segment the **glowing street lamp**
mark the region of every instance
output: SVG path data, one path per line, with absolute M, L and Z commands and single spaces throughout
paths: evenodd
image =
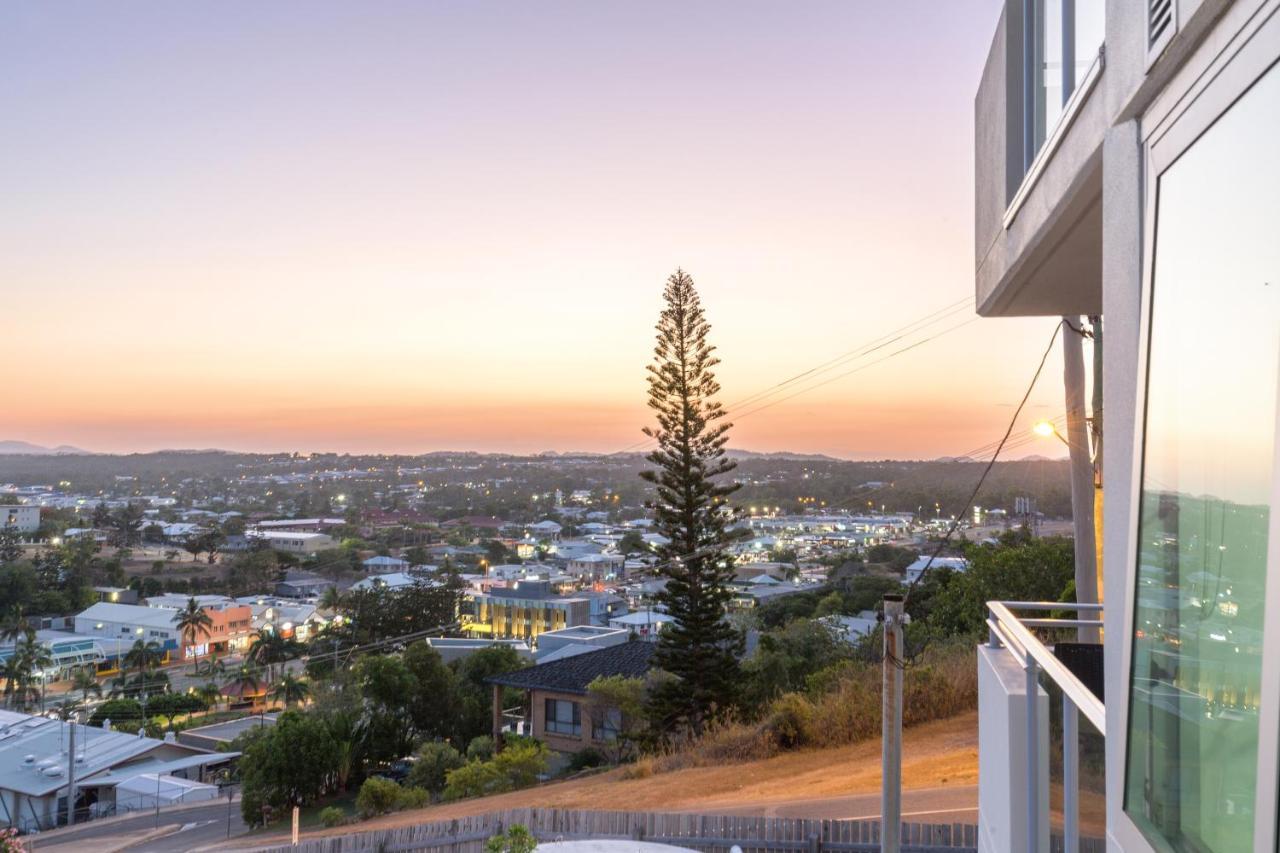
M 1058 431 L 1055 425 L 1046 419 L 1038 422 L 1033 426 L 1032 431 L 1037 435 L 1043 438 L 1056 437 L 1065 445 L 1069 447 L 1069 443 Z

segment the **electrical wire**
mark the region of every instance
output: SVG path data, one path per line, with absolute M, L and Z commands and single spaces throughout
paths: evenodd
M 949 543 L 961 521 L 969 512 L 1014 429 L 1018 418 L 1032 393 L 1065 322 L 1060 320 L 1054 327 L 1047 347 L 1017 408 L 1003 436 L 999 442 L 967 501 L 964 508 L 954 519 L 943 537 L 916 578 L 910 583 L 904 596 L 904 609 L 910 601 L 911 594 L 932 568 L 934 562 Z

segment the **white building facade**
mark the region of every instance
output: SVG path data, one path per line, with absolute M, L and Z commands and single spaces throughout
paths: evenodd
M 1065 394 L 1077 530 L 1077 578 L 1097 576 L 1101 604 L 1083 598 L 1071 621 L 1055 623 L 1047 609 L 992 604 L 992 641 L 980 650 L 980 850 L 1048 850 L 1060 810 L 1066 849 L 1100 835 L 1109 850 L 1217 853 L 1276 850 L 1280 763 L 1280 535 L 1277 406 L 1280 371 L 1280 8 L 1279 0 L 1006 0 L 976 97 L 976 302 L 979 315 L 1064 317 L 1059 340 L 1067 365 Z M 1080 753 L 1094 739 L 1105 759 L 1105 826 L 1090 827 L 1075 819 L 1088 792 Z M 1083 649 L 1042 642 L 1045 627 L 1079 628 Z M 1066 798 L 1049 805 L 1050 767 L 1061 765 Z M 1072 661 L 1094 655 L 1102 668 L 1099 684 Z M 1050 731 L 1063 732 L 1061 762 L 1049 755 Z M 1094 351 L 1093 370 L 1086 370 L 1080 347 Z M 1097 392 L 1085 407 L 1085 380 Z

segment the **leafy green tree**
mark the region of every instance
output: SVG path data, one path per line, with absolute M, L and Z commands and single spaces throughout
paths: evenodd
M 617 548 L 618 552 L 626 556 L 637 553 L 646 554 L 650 553 L 650 549 L 647 542 L 643 539 L 643 535 L 638 530 L 629 530 L 624 532 L 618 543 Z
M 294 711 L 285 711 L 278 719 L 276 724 L 248 745 L 240 761 L 243 782 L 241 810 L 245 821 L 251 824 L 261 823 L 263 806 L 277 811 L 294 805 L 307 806 L 336 787 L 338 754 L 337 744 L 322 720 Z
M 151 716 L 161 716 L 165 718 L 169 729 L 173 728 L 173 719 L 179 715 L 196 713 L 207 709 L 207 704 L 198 696 L 185 693 L 163 693 L 149 698 L 145 709 L 147 714 Z
M 2 528 L 0 532 L 0 564 L 11 563 L 21 559 L 23 555 L 23 549 L 19 535 L 16 529 Z
M 408 708 L 415 728 L 420 734 L 430 737 L 452 737 L 456 735 L 460 722 L 460 707 L 456 674 L 443 662 L 439 653 L 425 641 L 418 641 L 409 645 L 403 656 L 403 664 L 414 679 L 414 691 Z
M 109 719 L 114 723 L 137 727 L 141 725 L 144 717 L 142 705 L 137 700 L 130 698 L 117 698 L 107 700 L 96 707 L 87 721 L 87 725 L 94 727 L 101 727 L 104 721 Z
M 509 645 L 493 645 L 478 650 L 454 663 L 458 677 L 458 692 L 461 722 L 458 734 L 459 741 L 468 741 L 475 736 L 488 734 L 492 726 L 492 687 L 485 682 L 487 678 L 523 668 L 526 664 Z M 513 692 L 507 698 L 513 703 L 518 700 L 518 694 Z M 504 698 L 504 708 L 508 704 Z
M 708 339 L 710 329 L 692 279 L 680 269 L 668 279 L 664 293 L 666 305 L 658 324 L 654 363 L 648 367 L 649 407 L 656 413 L 657 427 L 644 430 L 659 446 L 646 457 L 657 469 L 642 471 L 641 477 L 656 487 L 651 506 L 657 531 L 670 541 L 658 549 L 659 569 L 668 582 L 657 598 L 674 620 L 660 635 L 653 664 L 678 677 L 679 682 L 666 682 L 650 696 L 650 713 L 659 731 L 674 732 L 684 728 L 699 735 L 710 719 L 729 710 L 737 700 L 741 638 L 725 618 L 725 610 L 732 596 L 733 561 L 726 550 L 734 516 L 725 500 L 737 489 L 737 484 L 716 481 L 736 466 L 724 453 L 730 425 L 721 421 L 725 412 L 714 398 L 720 388 L 711 369 L 719 362 Z
M 130 503 L 110 515 L 107 524 L 110 531 L 109 542 L 117 548 L 132 548 L 141 542 L 142 537 L 141 530 L 145 518 L 143 508 L 141 504 Z
M 969 567 L 963 571 L 932 569 L 916 588 L 910 601 L 912 619 L 925 623 L 931 636 L 977 638 L 985 632 L 986 602 L 994 600 L 1061 601 L 1070 588 L 1074 575 L 1074 553 L 1072 539 L 1059 537 L 1036 539 L 1010 540 L 995 546 L 970 546 L 965 552 Z
M 644 734 L 648 688 L 644 679 L 616 675 L 597 677 L 587 686 L 588 696 L 587 707 L 593 729 L 598 725 L 606 731 L 605 752 L 612 764 L 631 758 Z

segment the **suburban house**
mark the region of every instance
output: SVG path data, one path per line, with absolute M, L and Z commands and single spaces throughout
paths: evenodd
M 1280 2 L 1276 0 L 1006 0 L 976 96 L 976 311 L 984 317 L 1043 316 L 1064 356 L 1064 438 L 1070 450 L 1076 538 L 1077 603 L 1066 621 L 1052 616 L 1063 604 L 990 603 L 990 642 L 979 648 L 979 850 L 1050 850 L 1051 825 L 1061 825 L 1067 850 L 1090 836 L 1125 851 L 1276 851 L 1280 764 L 1280 588 L 1271 566 L 1280 566 L 1277 457 L 1277 386 L 1280 382 Z M 1075 628 L 1079 642 L 1046 645 L 1040 630 Z M 1050 807 L 1050 783 L 1064 794 Z M 1083 826 L 1081 813 L 1106 817 Z
M 504 688 L 520 690 L 524 695 L 519 717 L 527 733 L 547 743 L 550 748 L 559 752 L 574 753 L 592 746 L 605 744 L 617 737 L 623 721 L 617 708 L 593 708 L 588 701 L 588 685 L 598 677 L 617 676 L 642 679 L 649 671 L 650 659 L 655 647 L 652 643 L 633 641 L 613 645 L 492 677 L 486 680 L 493 686 L 493 732 L 495 741 L 499 741 L 505 723 Z

